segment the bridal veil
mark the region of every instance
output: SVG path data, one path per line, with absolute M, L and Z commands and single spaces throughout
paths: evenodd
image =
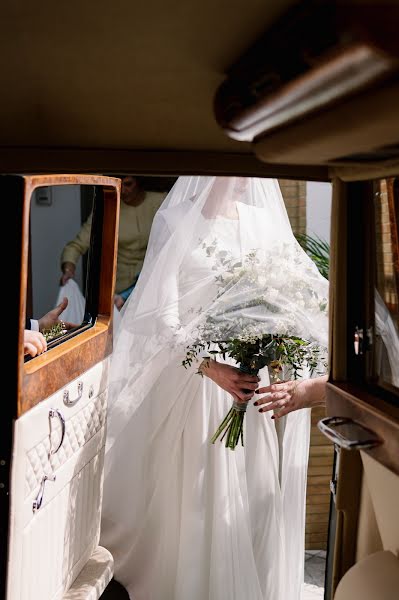
M 297 335 L 326 348 L 327 342 L 327 282 L 294 239 L 278 184 L 276 180 L 220 177 L 180 177 L 154 218 L 145 263 L 134 291 L 123 309 L 112 358 L 104 494 L 102 542 L 115 555 L 115 576 L 137 600 L 300 600 L 303 571 L 305 496 L 310 422 L 309 410 L 288 414 L 281 448 L 271 416 L 260 415 L 252 403 L 247 408 L 244 446 L 232 451 L 219 444 L 211 445 L 209 440 L 231 405 L 231 397 L 211 380 L 196 374 L 197 366 L 186 369 L 181 365 L 188 345 L 196 341 L 204 322 L 211 323 L 210 336 L 241 335 L 243 323 L 257 322 L 266 332 Z M 262 369 L 260 386 L 269 384 L 267 369 Z

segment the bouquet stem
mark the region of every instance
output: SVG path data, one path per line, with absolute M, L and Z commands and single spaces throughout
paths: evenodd
M 236 401 L 234 401 L 232 406 L 224 419 L 211 439 L 211 443 L 214 444 L 219 438 L 221 435 L 220 441 L 222 442 L 226 437 L 225 446 L 233 450 L 238 444 L 241 438 L 241 445 L 244 446 L 243 435 L 243 428 L 244 418 L 247 407 L 247 402 L 240 403 Z
M 244 446 L 244 418 L 248 403 L 234 401 L 232 406 L 215 433 L 211 439 L 211 443 L 213 444 L 220 438 L 221 443 L 226 438 L 225 443 L 225 447 L 234 450 L 241 439 L 241 445 Z M 240 364 L 240 370 L 247 373 L 257 374 L 259 370 L 253 370 Z

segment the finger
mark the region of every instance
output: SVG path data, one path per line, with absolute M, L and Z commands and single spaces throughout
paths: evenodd
M 44 352 L 45 350 L 45 346 L 42 342 L 41 340 L 36 340 L 34 344 L 36 348 L 38 354 L 40 354 Z
M 261 413 L 266 412 L 270 412 L 271 410 L 282 409 L 286 407 L 286 402 L 283 400 L 278 400 L 259 409 L 260 414 Z
M 279 383 L 275 383 L 265 387 L 261 388 L 258 389 L 257 393 L 262 393 L 286 391 L 290 388 L 289 383 L 291 382 L 283 381 Z
M 271 390 L 271 385 L 263 387 L 262 388 L 258 388 L 256 391 L 257 394 L 265 394 L 270 392 Z
M 73 329 L 71 328 L 79 327 L 77 326 L 79 325 L 68 322 L 63 321 L 63 325 L 66 330 Z
M 288 414 L 294 410 L 295 410 L 293 406 L 288 405 L 281 409 L 276 414 L 271 417 L 276 420 Z
M 267 395 L 260 398 L 257 398 L 255 402 L 254 401 L 254 406 L 258 406 L 271 403 L 274 401 L 271 393 L 267 394 Z
M 56 309 L 59 315 L 60 314 L 65 310 L 68 305 L 68 298 L 64 297 L 62 301 L 60 303 L 56 308 Z
M 289 397 L 288 396 L 286 392 L 275 392 L 273 393 L 268 393 L 270 394 L 262 397 L 263 398 L 258 398 L 254 404 L 256 406 L 268 403 L 274 402 L 281 399 L 285 399 Z
M 36 348 L 37 353 L 40 354 L 44 352 L 47 348 L 47 344 L 44 337 L 40 334 L 35 339 L 31 341 L 32 345 Z
M 24 352 L 25 354 L 29 354 L 30 356 L 35 357 L 37 354 L 37 349 L 32 343 L 28 342 L 24 344 Z

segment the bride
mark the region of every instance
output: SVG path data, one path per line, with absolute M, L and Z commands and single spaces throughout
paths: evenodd
M 275 428 L 282 421 L 263 414 L 250 401 L 245 419 L 245 444 L 232 451 L 219 442 L 212 446 L 210 439 L 232 404 L 232 399 L 249 402 L 257 388 L 269 384 L 267 367 L 257 376 L 242 374 L 229 359 L 203 360 L 206 350 L 188 370 L 182 366 L 188 344 L 192 343 L 199 324 L 220 303 L 220 276 L 225 277 L 230 265 L 259 250 L 271 266 L 269 313 L 261 313 L 270 333 L 278 333 L 287 322 L 294 323 L 296 335 L 327 346 L 327 313 L 308 307 L 308 299 L 326 305 L 327 283 L 293 237 L 278 184 L 275 180 L 220 177 L 180 177 L 154 219 L 145 262 L 136 289 L 122 310 L 112 361 L 101 543 L 111 551 L 115 559 L 115 578 L 125 586 L 133 600 L 299 600 L 303 577 L 305 494 L 310 422 L 309 408 L 285 415 L 284 427 Z M 245 291 L 256 297 L 256 288 Z

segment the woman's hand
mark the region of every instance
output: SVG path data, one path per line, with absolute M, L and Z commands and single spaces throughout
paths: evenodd
M 325 404 L 325 385 L 329 376 L 323 376 L 318 378 L 296 381 L 287 381 L 261 388 L 256 391 L 257 394 L 268 394 L 260 398 L 253 405 L 262 407 L 258 411 L 262 413 L 277 410 L 279 411 L 270 418 L 277 419 L 291 412 L 304 408 L 311 408 L 315 406 Z
M 213 359 L 205 359 L 200 365 L 199 370 L 202 374 L 208 377 L 212 380 L 220 387 L 232 395 L 235 400 L 239 402 L 248 402 L 253 396 L 260 380 L 258 376 L 244 373 L 237 368 L 227 364 L 218 362 Z

